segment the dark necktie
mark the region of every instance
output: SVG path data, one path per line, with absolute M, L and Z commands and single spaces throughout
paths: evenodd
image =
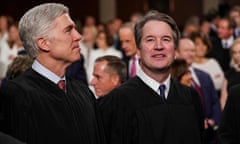
M 228 48 L 228 43 L 226 42 L 224 42 L 224 44 L 223 48 L 226 49 Z
M 66 92 L 66 89 L 65 80 L 60 80 L 57 84 L 59 88 L 65 92 Z
M 166 101 L 165 94 L 165 92 L 166 86 L 163 84 L 159 86 L 160 94 L 160 96 L 164 102 Z

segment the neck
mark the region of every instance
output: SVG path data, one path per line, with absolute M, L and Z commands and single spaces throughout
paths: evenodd
M 194 62 L 198 63 L 202 63 L 206 62 L 207 58 L 203 57 L 195 57 Z
M 160 83 L 163 83 L 168 77 L 170 73 L 169 74 L 170 70 L 170 67 L 162 69 L 158 69 L 157 71 L 157 69 L 153 70 L 154 69 L 150 70 L 147 68 L 141 65 L 140 65 L 144 73 L 146 74 L 153 79 Z
M 49 59 L 41 55 L 40 54 L 37 58 L 38 62 L 40 63 L 48 69 L 60 77 L 63 77 L 65 74 L 66 68 L 71 64 L 64 62 L 60 62 L 53 59 Z

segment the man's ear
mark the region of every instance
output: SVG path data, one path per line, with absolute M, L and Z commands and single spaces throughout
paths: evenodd
M 38 38 L 36 43 L 37 43 L 38 46 L 41 51 L 49 51 L 49 46 L 48 45 L 49 41 L 47 39 L 43 38 Z
M 111 79 L 115 86 L 116 87 L 120 85 L 121 84 L 120 79 L 121 78 L 117 75 L 112 75 L 111 77 L 113 78 Z

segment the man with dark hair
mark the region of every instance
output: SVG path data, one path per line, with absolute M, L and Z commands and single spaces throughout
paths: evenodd
M 232 45 L 235 38 L 234 34 L 234 30 L 236 25 L 234 21 L 230 18 L 228 17 L 224 17 L 219 19 L 217 30 L 217 36 L 219 36 L 215 38 L 213 37 L 211 38 L 212 46 L 212 48 L 207 55 L 209 57 L 215 58 L 219 63 L 222 69 L 226 72 L 230 67 L 230 54 L 229 50 Z
M 171 78 L 170 72 L 170 68 L 175 58 L 175 49 L 178 45 L 178 41 L 180 37 L 178 28 L 174 20 L 167 15 L 156 11 L 151 11 L 135 24 L 135 39 L 137 47 L 139 51 L 139 60 L 140 68 L 137 76 L 130 79 L 119 87 L 115 89 L 102 99 L 102 103 L 100 106 L 103 119 L 107 142 L 110 144 L 189 144 L 202 144 L 202 139 L 203 125 L 204 123 L 202 107 L 200 99 L 195 91 L 189 87 L 183 86 Z

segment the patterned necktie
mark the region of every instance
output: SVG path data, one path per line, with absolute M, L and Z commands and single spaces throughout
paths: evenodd
M 136 74 L 136 57 L 134 55 L 132 58 L 132 62 L 130 74 L 130 77 L 134 77 Z
M 160 94 L 160 96 L 164 102 L 166 101 L 165 92 L 166 86 L 163 84 L 159 86 Z
M 65 80 L 60 80 L 57 84 L 59 88 L 65 92 L 66 92 L 66 89 Z

